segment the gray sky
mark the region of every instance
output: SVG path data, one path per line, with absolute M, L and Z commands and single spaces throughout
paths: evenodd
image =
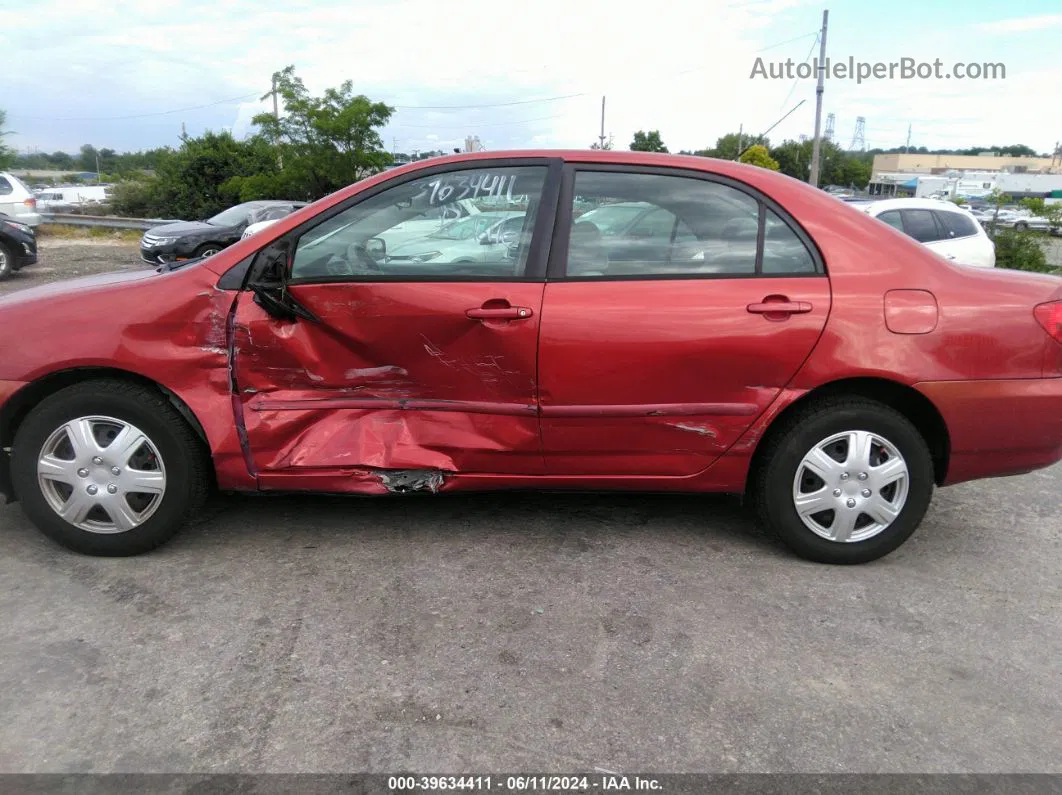
M 474 0 L 339 0 L 240 0 L 158 0 L 101 5 L 80 0 L 36 0 L 0 11 L 0 107 L 8 111 L 11 144 L 20 149 L 76 151 L 82 143 L 125 150 L 176 144 L 183 120 L 191 134 L 226 128 L 245 136 L 273 71 L 292 63 L 313 93 L 351 78 L 357 90 L 399 108 L 384 133 L 386 145 L 403 151 L 458 147 L 466 134 L 477 134 L 487 148 L 584 147 L 597 138 L 601 94 L 608 94 L 607 129 L 623 149 L 637 129 L 659 129 L 670 150 L 704 148 L 743 123 L 746 132 L 762 132 L 802 98 L 807 102 L 770 135 L 775 141 L 813 132 L 814 80 L 749 79 L 755 60 L 804 62 L 814 51 L 823 3 L 803 0 L 773 0 L 622 3 L 617 0 L 542 0 L 514 5 Z M 827 81 L 824 111 L 837 114 L 837 140 L 848 145 L 858 116 L 866 116 L 866 146 L 901 146 L 912 124 L 912 144 L 932 147 L 1022 143 L 1047 151 L 1062 135 L 1062 104 L 1056 100 L 1062 69 L 1055 52 L 1062 29 L 1058 0 L 1034 0 L 1005 4 L 987 0 L 930 4 L 922 0 L 897 0 L 885 5 L 857 0 L 832 0 L 828 54 L 835 60 L 893 61 L 908 56 L 921 60 L 1004 62 L 1006 80 L 925 80 Z

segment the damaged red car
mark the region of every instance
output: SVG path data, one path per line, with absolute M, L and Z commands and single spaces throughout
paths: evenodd
M 1062 280 L 1054 276 L 958 266 L 897 231 L 800 182 L 760 168 L 702 158 L 623 152 L 530 152 L 461 154 L 391 170 L 322 199 L 214 256 L 182 265 L 78 279 L 0 298 L 0 486 L 49 537 L 83 554 L 129 555 L 155 548 L 177 531 L 210 491 L 308 491 L 370 495 L 526 488 L 740 493 L 754 505 L 760 521 L 801 556 L 823 562 L 856 563 L 879 558 L 899 546 L 919 526 L 936 486 L 1036 470 L 1062 459 Z

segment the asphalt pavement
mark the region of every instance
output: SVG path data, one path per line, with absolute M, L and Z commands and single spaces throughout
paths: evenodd
M 0 770 L 10 772 L 569 772 L 1059 772 L 1062 767 L 1060 572 L 1062 561 L 1062 466 L 1038 473 L 940 489 L 924 525 L 901 550 L 875 564 L 845 568 L 804 563 L 761 534 L 735 500 L 725 497 L 579 494 L 417 495 L 390 498 L 220 497 L 200 521 L 154 554 L 130 559 L 90 559 L 59 549 L 32 528 L 16 505 L 0 509 Z
M 81 557 L 58 548 L 33 529 L 16 505 L 0 508 L 0 772 L 594 772 L 1062 772 L 1062 587 L 1062 466 L 1024 476 L 939 489 L 924 525 L 898 552 L 872 565 L 842 569 L 803 562 L 760 533 L 733 498 L 695 496 L 531 494 L 409 496 L 379 499 L 291 497 L 219 497 L 200 521 L 150 556 L 116 560 Z M 6 291 L 87 272 L 138 266 L 135 246 L 48 240 L 39 265 L 4 283 Z

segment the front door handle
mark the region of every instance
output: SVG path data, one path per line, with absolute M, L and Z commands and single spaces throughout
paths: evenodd
M 807 313 L 812 311 L 812 304 L 808 302 L 783 300 L 765 300 L 762 302 L 749 304 L 746 310 L 750 313 L 768 315 L 781 315 L 802 314 Z
M 481 307 L 466 310 L 466 316 L 471 319 L 484 320 L 518 320 L 530 318 L 533 314 L 532 309 L 527 307 L 499 307 L 495 308 Z

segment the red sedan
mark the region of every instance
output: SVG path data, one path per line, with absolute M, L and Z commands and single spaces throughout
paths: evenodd
M 763 169 L 703 158 L 620 152 L 544 151 L 460 155 L 395 169 L 336 193 L 213 256 L 170 270 L 117 273 L 28 290 L 0 300 L 0 486 L 51 539 L 82 553 L 128 556 L 168 540 L 215 486 L 226 491 L 309 491 L 369 494 L 527 488 L 741 493 L 755 505 L 760 519 L 799 555 L 823 562 L 858 563 L 882 557 L 909 537 L 923 518 L 935 486 L 1038 469 L 1062 459 L 1062 280 L 1052 276 L 953 265 L 899 232 L 802 183 Z

